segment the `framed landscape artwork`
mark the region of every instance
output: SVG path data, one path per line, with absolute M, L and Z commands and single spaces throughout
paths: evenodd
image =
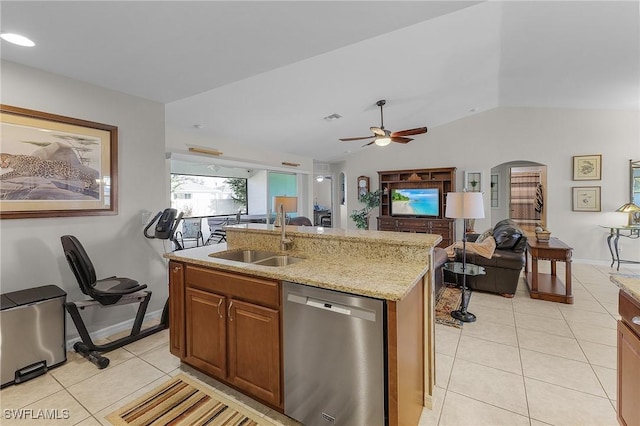
M 600 155 L 585 155 L 581 156 L 573 156 L 573 181 L 586 180 L 601 180 L 602 156 Z
M 573 187 L 572 190 L 573 194 L 572 207 L 572 211 L 585 212 L 601 212 L 601 187 L 597 186 L 592 186 L 590 187 Z
M 5 219 L 54 217 L 117 214 L 117 127 L 88 121 L 5 105 L 0 105 L 0 218 Z

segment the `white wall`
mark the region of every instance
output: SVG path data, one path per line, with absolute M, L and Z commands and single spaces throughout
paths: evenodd
M 604 239 L 608 231 L 598 226 L 605 224 L 624 224 L 628 218 L 613 211 L 629 199 L 629 158 L 640 159 L 640 136 L 638 111 L 626 111 L 520 108 L 497 108 L 441 126 L 433 128 L 407 145 L 393 144 L 383 148 L 371 146 L 354 153 L 341 165 L 348 178 L 346 188 L 355 188 L 357 175 L 371 176 L 371 190 L 379 188 L 377 171 L 414 168 L 457 167 L 457 187 L 461 190 L 464 170 L 483 171 L 482 188 L 489 188 L 491 167 L 511 161 L 524 160 L 547 165 L 548 192 L 547 197 L 547 227 L 552 233 L 574 248 L 573 259 L 604 261 L 611 259 Z M 598 213 L 573 212 L 571 208 L 572 186 L 600 186 L 602 193 L 602 211 Z M 572 156 L 602 153 L 602 181 L 572 181 Z M 640 246 L 637 240 L 620 240 L 625 258 L 640 260 Z M 485 219 L 476 221 L 476 229 L 485 229 L 491 225 L 489 192 L 485 196 Z M 348 191 L 346 212 L 361 207 L 354 191 Z M 353 220 L 348 219 L 349 228 L 354 228 Z
M 64 257 L 60 241 L 62 235 L 73 234 L 82 242 L 93 262 L 99 278 L 114 275 L 126 276 L 147 284 L 154 294 L 148 312 L 161 310 L 168 295 L 166 263 L 162 257 L 163 245 L 161 240 L 149 240 L 143 237 L 142 212 L 149 211 L 154 214 L 168 206 L 168 191 L 165 164 L 164 129 L 164 105 L 126 95 L 12 63 L 2 61 L 1 102 L 5 104 L 117 126 L 118 130 L 118 214 L 114 216 L 86 216 L 82 217 L 0 220 L 0 276 L 2 293 L 44 285 L 55 284 L 67 292 L 67 301 L 84 299 Z M 128 306 L 83 313 L 91 331 L 134 318 L 136 304 Z M 78 335 L 70 318 L 67 322 L 68 338 Z

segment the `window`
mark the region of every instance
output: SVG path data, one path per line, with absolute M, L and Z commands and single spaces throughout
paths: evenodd
M 231 177 L 218 177 L 180 174 L 171 174 L 171 207 L 183 212 L 185 217 L 193 217 L 227 215 L 235 215 L 240 209 L 243 213 L 247 211 L 247 179 Z

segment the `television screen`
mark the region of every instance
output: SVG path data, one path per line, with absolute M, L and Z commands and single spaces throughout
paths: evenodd
M 427 188 L 425 189 L 392 189 L 391 194 L 391 215 L 397 215 L 420 216 L 439 216 L 439 188 Z

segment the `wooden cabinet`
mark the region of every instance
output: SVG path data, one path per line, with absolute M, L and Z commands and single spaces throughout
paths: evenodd
M 271 401 L 277 405 L 280 400 L 280 335 L 279 312 L 276 310 L 232 299 L 230 303 L 229 320 L 229 352 L 229 381 L 237 387 L 246 391 L 265 401 Z
M 640 398 L 640 303 L 621 290 L 619 298 L 619 311 L 621 318 L 618 322 L 617 379 L 617 413 L 620 424 L 624 426 L 640 425 L 640 406 L 638 402 Z
M 224 296 L 187 287 L 186 294 L 186 347 L 185 362 L 210 374 L 217 378 L 225 380 L 227 374 L 226 301 Z
M 183 358 L 185 346 L 184 341 L 184 274 L 184 267 L 180 262 L 170 261 L 169 264 L 169 348 L 171 353 L 178 357 Z
M 441 247 L 446 247 L 455 242 L 455 232 L 454 219 L 444 218 L 446 206 L 446 194 L 456 190 L 455 177 L 456 168 L 434 168 L 432 169 L 416 169 L 393 171 L 379 171 L 379 180 L 382 193 L 378 221 L 378 230 L 387 231 L 427 233 L 441 235 L 443 239 L 439 245 Z M 391 202 L 391 195 L 394 189 L 428 189 L 431 188 L 439 189 L 439 207 L 437 216 L 429 217 L 423 217 L 408 215 L 394 215 Z
M 265 403 L 282 409 L 280 283 L 275 281 L 245 276 L 192 265 L 181 265 L 183 269 L 183 275 L 170 273 L 170 278 L 175 282 L 182 280 L 184 290 L 183 307 L 170 312 L 172 326 L 183 330 L 182 350 L 179 354 L 183 362 L 193 366 Z

